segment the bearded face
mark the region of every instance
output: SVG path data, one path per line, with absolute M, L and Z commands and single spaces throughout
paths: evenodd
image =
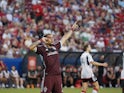
M 52 43 L 54 42 L 53 35 L 50 34 L 46 36 L 45 35 L 46 39 L 45 43 L 48 45 L 54 44 Z

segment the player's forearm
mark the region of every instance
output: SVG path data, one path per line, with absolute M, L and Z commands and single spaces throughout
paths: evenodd
M 76 21 L 71 28 L 69 32 L 64 35 L 61 40 L 61 44 L 63 45 L 64 44 L 66 40 L 70 38 L 73 32 L 74 31 L 75 31 L 78 26 L 77 23 L 79 21 Z
M 39 40 L 35 42 L 29 46 L 29 49 L 32 50 L 39 44 L 42 42 Z
M 96 62 L 92 62 L 90 63 L 96 66 L 103 66 L 103 64 L 101 63 Z
M 71 29 L 69 32 L 68 32 L 62 37 L 61 42 L 62 46 L 66 41 L 67 40 L 71 37 L 71 36 L 73 32 Z
M 73 32 L 71 29 L 70 31 L 63 36 L 65 39 L 65 41 L 69 39 L 71 36 Z

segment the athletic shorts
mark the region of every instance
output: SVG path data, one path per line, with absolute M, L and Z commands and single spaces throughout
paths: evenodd
M 83 78 L 82 81 L 84 82 L 88 82 L 92 83 L 97 81 L 97 79 L 94 75 L 94 77 L 88 78 Z
M 124 87 L 124 79 L 120 81 L 120 84 L 123 89 Z
M 62 93 L 62 80 L 61 75 L 57 75 L 55 76 L 45 76 L 45 79 L 42 81 L 41 86 L 41 93 Z

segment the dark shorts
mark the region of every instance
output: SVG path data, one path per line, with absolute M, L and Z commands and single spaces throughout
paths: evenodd
M 46 76 L 44 80 L 42 82 L 41 89 L 41 93 L 62 93 L 62 80 L 61 75 L 57 75 L 55 76 Z
M 120 84 L 123 89 L 124 87 L 124 79 L 120 81 Z
M 88 82 L 92 83 L 97 81 L 97 78 L 94 76 L 95 77 L 87 78 L 82 79 L 83 82 Z

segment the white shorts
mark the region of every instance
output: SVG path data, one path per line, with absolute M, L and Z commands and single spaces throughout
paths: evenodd
M 97 79 L 95 75 L 94 77 L 88 78 L 82 78 L 83 83 L 84 82 L 88 82 L 92 83 L 97 81 Z

